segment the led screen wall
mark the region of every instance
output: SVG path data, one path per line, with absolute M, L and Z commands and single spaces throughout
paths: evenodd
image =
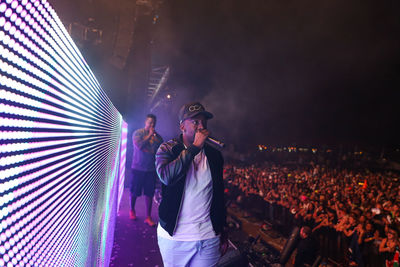
M 46 1 L 0 0 L 0 193 L 0 266 L 108 266 L 113 240 L 115 219 L 121 194 L 119 190 L 123 185 L 125 160 L 127 125 L 105 94 L 66 31 L 55 12 Z

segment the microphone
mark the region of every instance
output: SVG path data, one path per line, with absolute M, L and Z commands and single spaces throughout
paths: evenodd
M 208 136 L 205 142 L 210 145 L 217 146 L 219 148 L 223 148 L 225 147 L 225 143 L 224 143 L 221 141 L 220 141 L 213 137 L 209 136 Z

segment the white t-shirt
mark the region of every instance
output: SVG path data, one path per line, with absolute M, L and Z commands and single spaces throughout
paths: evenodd
M 195 156 L 188 170 L 180 211 L 175 232 L 172 237 L 158 224 L 157 232 L 160 237 L 178 241 L 194 241 L 208 239 L 216 237 L 216 235 L 213 229 L 210 217 L 210 211 L 212 195 L 212 179 L 208 161 L 203 149 Z

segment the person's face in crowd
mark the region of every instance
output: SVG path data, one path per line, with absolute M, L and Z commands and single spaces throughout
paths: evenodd
M 345 214 L 344 210 L 340 209 L 338 212 L 338 216 L 341 217 L 345 217 L 346 213 Z
M 365 227 L 366 231 L 368 232 L 372 232 L 373 228 L 373 225 L 371 223 L 367 223 Z
M 373 218 L 373 215 L 371 211 L 367 211 L 365 214 L 366 218 L 369 220 Z
M 396 235 L 394 231 L 395 230 L 389 230 L 387 234 L 387 238 L 390 240 L 394 240 Z
M 368 195 L 368 198 L 372 200 L 374 197 L 374 195 L 371 191 Z
M 307 239 L 307 236 L 305 232 L 303 226 L 300 231 L 300 234 L 301 238 L 305 239 L 306 237 Z
M 352 226 L 356 224 L 356 219 L 355 221 L 354 217 L 350 216 L 349 217 L 348 221 L 351 226 L 352 224 Z
M 182 132 L 185 137 L 189 142 L 193 143 L 196 132 L 203 129 L 207 129 L 207 120 L 206 118 L 202 113 L 191 118 L 189 118 L 185 120 L 181 123 L 180 128 Z
M 145 121 L 145 129 L 148 130 L 151 128 L 155 128 L 156 123 L 154 122 L 156 121 L 152 118 L 147 117 Z
M 366 217 L 363 215 L 359 217 L 359 221 L 360 223 L 364 223 L 366 221 Z
M 386 210 L 390 209 L 391 205 L 392 205 L 391 202 L 392 201 L 383 201 L 382 207 Z
M 313 209 L 313 204 L 311 203 L 309 203 L 307 207 L 308 212 L 309 211 L 312 211 Z

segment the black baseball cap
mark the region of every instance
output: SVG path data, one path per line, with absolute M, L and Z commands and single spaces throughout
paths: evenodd
M 205 115 L 206 118 L 209 119 L 213 118 L 213 114 L 205 110 L 204 106 L 201 103 L 197 102 L 192 102 L 182 106 L 179 112 L 179 119 L 180 123 L 189 118 L 191 118 L 197 115 L 201 114 Z

